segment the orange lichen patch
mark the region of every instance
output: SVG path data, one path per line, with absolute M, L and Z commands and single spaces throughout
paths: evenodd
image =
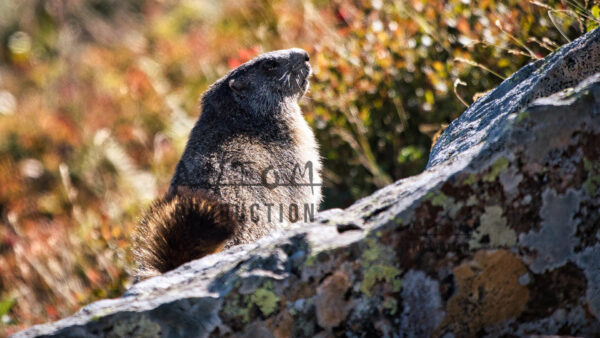
M 350 286 L 349 278 L 343 273 L 338 271 L 331 276 L 325 279 L 318 288 L 315 300 L 317 320 L 320 326 L 326 328 L 331 328 L 340 324 L 346 317 L 351 307 L 349 303 L 345 298 L 345 294 Z
M 518 278 L 527 272 L 525 265 L 512 253 L 506 250 L 491 251 L 481 250 L 476 253 L 473 260 L 456 267 L 453 271 L 459 291 L 448 301 L 446 317 L 436 331 L 437 335 L 442 334 L 447 331 L 453 331 L 456 336 L 475 336 L 478 331 L 487 326 L 497 324 L 511 318 L 516 318 L 523 312 L 530 297 L 528 288 L 519 283 Z
M 268 327 L 276 338 L 280 338 L 289 337 L 293 329 L 294 325 L 294 319 L 291 314 L 287 311 L 283 311 L 282 313 L 277 314 L 277 315 L 267 319 L 265 323 L 267 327 Z

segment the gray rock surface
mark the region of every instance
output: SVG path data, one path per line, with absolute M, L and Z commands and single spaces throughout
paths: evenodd
M 134 285 L 123 297 L 89 304 L 74 315 L 57 322 L 33 327 L 14 336 L 84 336 L 203 337 L 213 335 L 250 336 L 368 336 L 375 335 L 416 337 L 429 336 L 573 335 L 589 337 L 600 336 L 600 73 L 600 34 L 598 29 L 574 41 L 543 60 L 528 65 L 474 104 L 445 131 L 432 152 L 426 172 L 397 182 L 361 200 L 345 210 L 325 210 L 313 224 L 298 224 L 251 245 L 242 246 L 186 264 L 173 272 Z

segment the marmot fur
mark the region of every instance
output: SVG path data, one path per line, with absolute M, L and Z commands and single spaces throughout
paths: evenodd
M 291 222 L 313 218 L 321 200 L 321 164 L 315 137 L 302 115 L 298 102 L 307 91 L 311 72 L 308 55 L 304 50 L 295 48 L 263 54 L 240 66 L 213 84 L 204 94 L 201 103 L 201 116 L 192 130 L 185 150 L 177 166 L 168 192 L 165 197 L 153 204 L 142 218 L 135 237 L 135 254 L 138 265 L 138 280 L 169 271 L 186 262 L 238 244 L 251 242 Z

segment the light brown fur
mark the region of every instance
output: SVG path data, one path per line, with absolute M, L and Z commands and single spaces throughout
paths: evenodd
M 135 243 L 134 255 L 139 263 L 137 278 L 144 279 L 173 269 L 186 262 L 202 256 L 220 251 L 224 248 L 224 244 L 239 228 L 240 224 L 222 204 L 198 192 L 181 192 L 172 197 L 158 200 L 147 211 L 140 222 L 134 239 Z

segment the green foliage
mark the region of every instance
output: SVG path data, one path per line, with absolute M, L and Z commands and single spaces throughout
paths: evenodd
M 16 300 L 14 299 L 8 299 L 4 300 L 1 300 L 0 303 L 0 318 L 8 313 L 10 313 L 9 312 L 16 302 Z
M 0 1 L 0 295 L 0 313 L 9 319 L 0 334 L 9 334 L 24 326 L 65 316 L 94 299 L 118 296 L 129 284 L 130 236 L 141 212 L 154 197 L 164 194 L 191 127 L 198 116 L 198 98 L 207 86 L 229 70 L 263 51 L 298 46 L 309 50 L 314 72 L 310 94 L 302 104 L 305 116 L 315 130 L 325 162 L 325 207 L 342 207 L 395 180 L 418 173 L 424 168 L 433 135 L 462 112 L 464 106 L 525 64 L 557 49 L 560 45 L 599 25 L 599 1 L 547 1 L 543 3 L 516 1 L 432 1 L 416 0 L 392 1 L 289 0 L 231 1 L 54 1 L 28 0 L 24 1 Z M 382 279 L 378 270 L 373 280 Z

